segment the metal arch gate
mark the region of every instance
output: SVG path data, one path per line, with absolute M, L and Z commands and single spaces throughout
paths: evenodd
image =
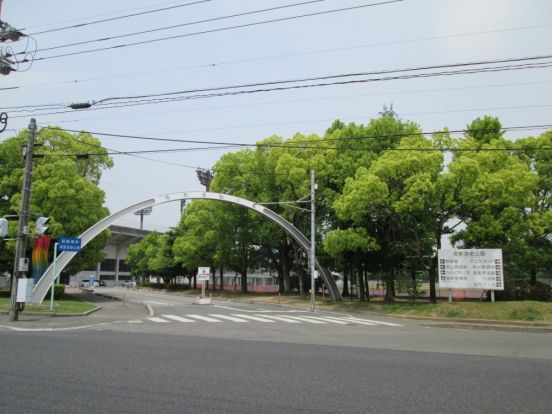
M 308 254 L 310 250 L 310 242 L 299 230 L 286 220 L 271 210 L 248 200 L 225 194 L 209 192 L 184 192 L 170 194 L 149 199 L 126 208 L 103 219 L 88 229 L 79 236 L 83 247 L 101 232 L 122 218 L 142 209 L 164 203 L 186 199 L 204 199 L 220 201 L 231 203 L 246 207 L 263 215 L 282 227 L 289 235 L 295 239 Z M 53 281 L 52 274 L 53 270 L 51 264 L 36 285 L 34 289 L 31 303 L 41 304 Z M 328 269 L 324 268 L 316 260 L 316 267 L 323 278 L 325 283 L 329 290 L 332 300 L 337 301 L 343 300 L 332 275 Z M 77 253 L 64 251 L 58 256 L 56 264 L 56 273 L 60 273 Z

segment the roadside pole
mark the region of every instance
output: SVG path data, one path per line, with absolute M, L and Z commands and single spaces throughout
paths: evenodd
M 311 306 L 310 311 L 315 313 L 315 299 L 316 301 L 315 292 L 315 228 L 315 192 L 316 188 L 314 170 L 311 170 L 311 235 L 310 263 L 311 283 Z
M 50 311 L 53 311 L 54 305 L 54 291 L 56 276 L 56 268 L 57 252 L 58 244 L 57 241 L 54 245 L 54 250 L 53 265 L 52 263 L 53 270 L 51 290 Z
M 9 319 L 11 321 L 17 321 L 21 308 L 17 301 L 17 294 L 18 280 L 26 275 L 25 257 L 26 253 L 28 229 L 30 199 L 32 180 L 33 157 L 35 133 L 37 128 L 35 118 L 31 118 L 28 128 L 28 135 L 25 153 L 25 164 L 21 206 L 19 216 L 19 222 L 18 233 L 16 237 L 16 246 L 14 262 L 14 268 L 12 280 Z

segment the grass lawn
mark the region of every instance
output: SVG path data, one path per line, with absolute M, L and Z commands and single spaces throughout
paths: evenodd
M 65 314 L 84 313 L 95 308 L 96 306 L 90 303 L 70 298 L 62 298 L 54 302 L 54 313 L 62 315 Z M 24 312 L 42 313 L 49 314 L 51 313 L 50 308 L 50 300 L 45 300 L 41 305 L 34 305 L 26 304 Z M 0 297 L 0 312 L 8 312 L 10 305 L 10 298 Z
M 418 301 L 414 306 L 405 301 L 398 301 L 394 303 L 385 303 L 380 299 L 373 299 L 369 302 L 351 301 L 346 298 L 340 303 L 332 303 L 326 296 L 326 301 L 322 302 L 322 298 L 318 296 L 316 306 L 320 309 L 349 312 L 373 312 L 397 316 L 425 317 L 455 319 L 476 319 L 487 320 L 545 322 L 552 323 L 552 302 L 528 301 L 498 301 L 493 303 L 482 301 L 456 301 L 450 304 L 446 300 L 440 301 L 434 305 L 426 301 Z M 286 304 L 301 307 L 306 309 L 310 307 L 310 298 L 294 295 L 290 296 L 267 294 L 251 294 L 243 295 L 239 293 L 229 292 L 212 291 L 213 298 L 220 298 Z M 178 294 L 191 295 L 200 295 L 201 291 L 186 291 Z

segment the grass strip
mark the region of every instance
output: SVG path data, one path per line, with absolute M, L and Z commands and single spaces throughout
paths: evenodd
M 63 297 L 54 302 L 54 313 L 59 315 L 68 314 L 83 314 L 97 307 L 93 304 L 72 298 Z M 45 300 L 42 304 L 38 305 L 26 304 L 25 307 L 24 313 L 38 313 L 51 314 L 49 301 Z M 10 307 L 10 298 L 0 298 L 0 312 L 7 312 Z

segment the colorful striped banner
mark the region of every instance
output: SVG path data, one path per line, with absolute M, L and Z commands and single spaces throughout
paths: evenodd
M 32 277 L 35 283 L 36 284 L 46 270 L 48 266 L 48 256 L 51 239 L 51 236 L 42 235 L 35 239 L 33 247 L 32 258 Z

